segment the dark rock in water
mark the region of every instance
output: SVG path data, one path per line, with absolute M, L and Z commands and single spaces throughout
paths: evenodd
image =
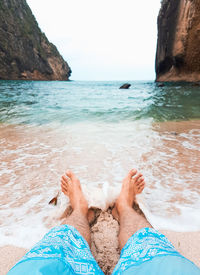
M 176 132 L 172 132 L 170 133 L 176 136 L 179 134 Z
M 123 84 L 120 88 L 121 89 L 127 89 L 132 85 L 128 83 Z
M 53 44 L 49 42 L 44 33 L 42 33 L 30 9 L 25 0 L 0 0 L 0 79 L 7 79 L 16 80 L 20 79 L 31 80 L 69 80 L 71 69 L 59 53 L 57 49 Z
M 163 82 L 178 81 L 193 82 L 200 81 L 200 5 L 200 0 L 190 0 L 186 1 L 180 0 L 162 0 L 161 7 L 158 18 L 158 35 L 156 59 L 156 81 L 165 81 Z
M 165 85 L 162 83 L 160 83 L 156 86 L 160 87 L 164 87 Z

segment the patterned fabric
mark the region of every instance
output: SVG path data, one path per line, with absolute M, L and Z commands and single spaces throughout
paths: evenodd
M 159 256 L 172 255 L 182 257 L 175 249 L 174 247 L 164 235 L 160 233 L 156 230 L 152 228 L 143 228 L 135 233 L 128 241 L 122 250 L 121 253 L 120 259 L 118 263 L 113 272 L 113 275 L 123 274 L 123 272 L 132 266 L 137 266 L 147 261 L 151 261 L 155 257 Z
M 19 266 L 26 262 L 26 267 L 29 261 L 30 263 L 30 269 L 38 263 L 38 267 L 39 265 L 41 269 L 46 271 L 41 273 L 38 272 L 37 274 L 48 274 L 48 275 L 52 274 L 52 270 L 49 270 L 49 273 L 48 272 L 48 266 L 52 266 L 49 261 L 54 261 L 56 260 L 63 263 L 63 271 L 68 266 L 72 272 L 69 273 L 74 274 L 91 274 L 89 275 L 103 274 L 97 263 L 91 253 L 89 246 L 85 240 L 75 228 L 71 226 L 67 225 L 60 225 L 62 226 L 55 227 L 46 234 L 41 241 L 40 241 L 23 257 L 11 271 L 15 271 L 15 267 Z M 41 268 L 41 261 L 37 260 L 43 260 L 48 258 L 48 261 L 43 261 L 46 266 Z M 57 273 L 57 272 L 53 274 L 65 274 L 67 273 Z M 15 274 L 14 272 L 9 274 Z
M 86 241 L 74 227 L 66 225 L 62 225 L 54 228 L 47 233 L 42 240 L 35 245 L 8 273 L 7 275 L 70 275 L 78 274 L 97 275 L 102 275 L 103 273 L 96 262 L 92 255 L 89 247 Z M 120 259 L 116 267 L 113 272 L 113 275 L 117 275 L 121 274 L 126 275 L 130 275 L 134 274 L 143 275 L 147 274 L 152 275 L 158 274 L 167 275 L 200 275 L 200 270 L 192 263 L 179 254 L 165 236 L 154 229 L 148 228 L 143 228 L 137 232 L 130 238 L 125 246 L 122 250 Z
M 164 256 L 159 256 L 155 257 L 149 261 L 142 262 L 140 265 L 133 265 L 124 271 L 120 271 L 120 269 L 118 274 L 129 275 L 200 275 L 200 269 L 193 263 L 183 257 L 172 255 L 166 255 Z

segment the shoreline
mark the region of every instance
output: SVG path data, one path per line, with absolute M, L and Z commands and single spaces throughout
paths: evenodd
M 102 269 L 106 275 L 110 275 L 113 269 L 119 258 L 119 250 L 117 249 L 118 243 L 112 239 L 111 235 L 115 235 L 115 239 L 117 235 L 113 233 L 113 227 L 107 228 L 106 230 L 108 234 L 102 236 L 102 228 L 105 226 L 101 226 L 98 231 L 94 232 L 97 228 L 93 231 L 92 229 L 92 238 L 93 242 L 91 250 L 94 256 Z M 172 243 L 179 252 L 188 259 L 200 267 L 199 254 L 200 256 L 200 249 L 199 245 L 200 239 L 200 232 L 175 232 L 171 231 L 161 230 L 160 232 L 164 234 Z M 18 247 L 9 245 L 5 245 L 7 246 L 0 247 L 0 275 L 6 275 L 9 270 L 19 261 L 28 250 L 23 248 Z M 97 239 L 100 246 L 97 253 L 94 249 L 94 241 L 97 245 Z M 98 232 L 101 237 L 100 239 L 98 236 Z M 105 241 L 102 243 L 102 239 Z

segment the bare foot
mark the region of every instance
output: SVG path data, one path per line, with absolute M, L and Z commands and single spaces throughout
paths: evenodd
M 69 170 L 66 173 L 66 175 L 63 175 L 61 179 L 61 187 L 62 191 L 65 195 L 69 197 L 71 206 L 73 210 L 77 210 L 81 211 L 84 215 L 87 215 L 88 213 L 88 204 L 83 194 L 79 179 L 75 176 L 76 175 Z
M 118 220 L 119 216 L 119 213 L 128 207 L 132 207 L 135 200 L 136 195 L 142 192 L 144 188 L 145 184 L 145 182 L 142 174 L 141 173 L 137 173 L 137 170 L 136 169 L 132 169 L 124 179 L 123 182 L 121 191 L 116 201 L 115 206 L 112 212 L 113 216 Z

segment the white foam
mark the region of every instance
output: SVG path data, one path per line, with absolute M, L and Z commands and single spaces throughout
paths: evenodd
M 138 195 L 137 198 L 139 205 L 142 210 L 147 218 L 147 219 L 154 228 L 158 230 L 168 230 L 180 232 L 184 232 L 199 231 L 200 227 L 200 212 L 199 208 L 197 209 L 194 207 L 186 207 L 180 206 L 181 214 L 179 215 L 174 215 L 170 217 L 165 216 L 165 217 L 154 214 L 153 215 L 151 211 L 147 206 L 143 195 Z
M 141 207 L 147 217 L 155 228 L 182 231 L 191 231 L 200 230 L 200 217 L 199 213 L 200 205 L 198 201 L 199 195 L 196 183 L 200 179 L 195 170 L 198 162 L 196 153 L 191 152 L 197 148 L 197 136 L 190 134 L 186 134 L 175 136 L 168 133 L 161 134 L 152 129 L 152 120 L 142 120 L 130 122 L 116 123 L 79 123 L 71 125 L 52 124 L 47 127 L 39 128 L 20 126 L 21 139 L 14 141 L 9 137 L 1 141 L 0 146 L 2 153 L 0 157 L 0 175 L 6 184 L 2 184 L 0 192 L 5 201 L 1 210 L 2 216 L 7 218 L 1 220 L 2 227 L 0 229 L 1 244 L 13 244 L 25 247 L 29 247 L 36 241 L 52 226 L 59 224 L 59 218 L 68 204 L 68 200 L 62 194 L 59 198 L 58 206 L 53 208 L 48 205 L 49 200 L 54 196 L 60 188 L 59 178 L 66 169 L 72 169 L 81 180 L 83 191 L 90 205 L 105 210 L 115 201 L 120 191 L 122 179 L 127 173 L 129 169 L 136 168 L 143 172 L 146 182 L 143 202 Z M 12 205 L 17 200 L 18 204 Z M 179 153 L 185 152 L 184 156 Z M 183 157 L 186 159 L 184 164 Z M 190 170 L 186 169 L 191 166 Z

